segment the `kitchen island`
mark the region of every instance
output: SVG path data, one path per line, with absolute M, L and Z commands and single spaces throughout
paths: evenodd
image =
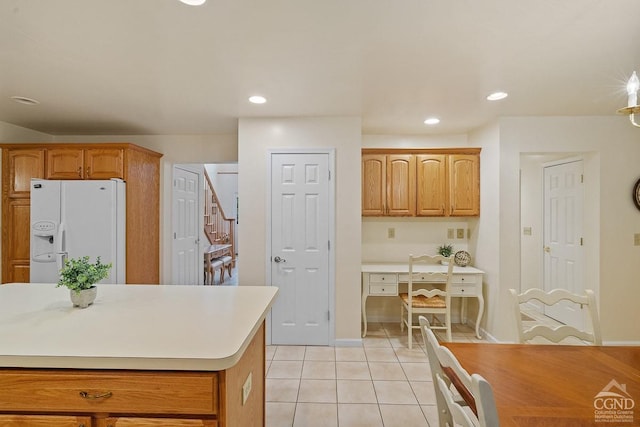
M 7 284 L 0 286 L 0 426 L 70 426 L 68 427 L 189 426 L 264 426 L 265 317 L 275 299 L 277 288 L 264 286 L 218 287 L 191 286 L 98 285 L 98 296 L 94 304 L 85 309 L 72 307 L 67 288 L 56 288 L 54 284 Z

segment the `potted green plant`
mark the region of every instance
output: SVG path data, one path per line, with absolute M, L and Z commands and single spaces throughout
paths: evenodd
M 438 254 L 447 258 L 449 258 L 453 253 L 453 245 L 449 244 L 443 244 L 438 247 L 437 252 Z M 449 262 L 443 261 L 441 263 L 445 264 Z
M 101 262 L 100 257 L 97 257 L 95 263 L 91 263 L 88 256 L 75 259 L 71 258 L 66 260 L 63 267 L 60 271 L 60 278 L 57 287 L 64 286 L 70 290 L 70 295 L 73 305 L 81 308 L 85 308 L 92 304 L 97 294 L 97 288 L 95 284 L 104 278 L 108 277 L 112 264 L 105 264 Z

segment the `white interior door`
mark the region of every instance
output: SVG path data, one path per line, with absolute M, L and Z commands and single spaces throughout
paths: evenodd
M 271 285 L 279 287 L 279 293 L 271 313 L 271 344 L 327 345 L 329 341 L 329 316 L 330 312 L 329 289 L 329 154 L 307 154 L 271 153 Z
M 583 161 L 575 161 L 544 167 L 544 287 L 546 291 L 558 288 L 562 288 L 578 294 L 584 293 L 582 236 L 583 202 L 584 197 L 582 180 L 583 172 Z M 545 314 L 563 323 L 581 328 L 584 326 L 584 316 L 580 309 L 568 303 L 545 309 Z
M 199 246 L 200 229 L 199 224 L 199 198 L 201 175 L 197 172 L 177 167 L 174 167 L 173 192 L 173 263 L 173 277 L 172 284 L 181 285 L 193 285 L 203 283 L 203 259 L 200 255 Z

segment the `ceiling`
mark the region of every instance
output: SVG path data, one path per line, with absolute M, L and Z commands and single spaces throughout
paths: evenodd
M 4 0 L 0 1 L 0 121 L 56 135 L 89 134 L 216 134 L 237 132 L 238 118 L 326 116 L 361 116 L 364 134 L 462 134 L 502 116 L 614 115 L 617 109 L 626 106 L 625 82 L 634 69 L 640 70 L 640 0 L 208 0 L 203 7 L 188 6 L 173 0 Z M 490 103 L 485 96 L 498 89 L 510 93 L 507 99 Z M 38 99 L 40 105 L 20 105 L 9 98 L 15 95 Z M 246 99 L 255 94 L 266 96 L 268 103 L 254 106 Z M 422 123 L 428 116 L 439 116 L 441 123 L 430 128 Z

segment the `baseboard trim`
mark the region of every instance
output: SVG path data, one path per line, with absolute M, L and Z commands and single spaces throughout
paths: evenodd
M 603 341 L 603 345 L 608 346 L 640 346 L 640 341 Z

